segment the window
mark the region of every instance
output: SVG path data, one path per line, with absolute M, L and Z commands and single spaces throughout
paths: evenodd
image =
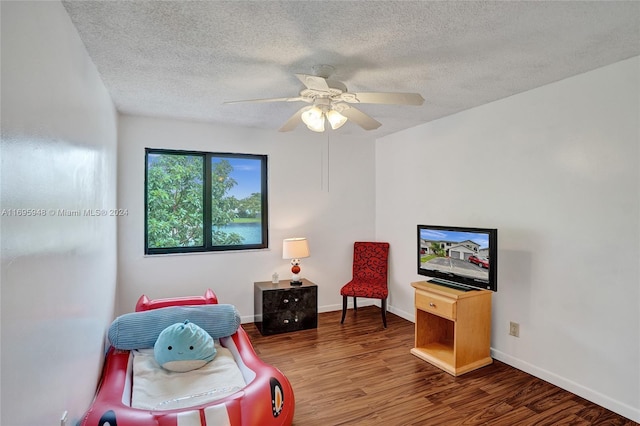
M 181 253 L 266 248 L 268 239 L 267 218 L 267 156 L 261 155 L 214 153 L 156 149 L 147 148 L 145 158 L 145 254 Z

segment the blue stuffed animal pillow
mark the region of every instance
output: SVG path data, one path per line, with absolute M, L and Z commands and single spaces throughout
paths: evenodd
M 154 356 L 159 365 L 167 370 L 177 372 L 187 372 L 202 367 L 213 359 L 217 352 L 214 346 L 213 338 L 202 328 L 186 319 L 185 323 L 177 323 L 169 326 L 161 332 L 154 346 Z

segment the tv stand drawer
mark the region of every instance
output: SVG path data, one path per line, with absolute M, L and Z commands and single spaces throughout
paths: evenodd
M 415 308 L 428 312 L 447 318 L 452 319 L 456 319 L 456 301 L 448 298 L 419 290 L 416 290 L 415 295 Z

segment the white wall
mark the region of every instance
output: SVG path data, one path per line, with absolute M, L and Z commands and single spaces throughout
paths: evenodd
M 425 278 L 416 275 L 416 223 L 487 227 L 499 228 L 498 291 L 493 297 L 492 352 L 495 358 L 556 384 L 634 420 L 640 422 L 640 277 L 638 263 L 640 256 L 640 107 L 640 58 L 631 59 L 380 139 L 376 144 L 376 238 L 391 241 L 391 302 L 394 311 L 413 320 L 413 290 L 408 283 Z M 508 335 L 509 321 L 520 322 L 520 339 Z
M 70 422 L 78 420 L 93 398 L 101 370 L 105 329 L 113 318 L 116 284 L 116 221 L 114 217 L 58 216 L 57 210 L 109 209 L 116 207 L 116 175 L 117 117 L 114 107 L 65 10 L 59 2 L 2 2 L 1 6 L 2 74 L 1 207 L 5 213 L 1 217 L 1 379 L 2 387 L 0 424 L 5 425 L 58 425 L 63 411 L 68 410 Z M 10 209 L 39 209 L 47 216 L 19 217 Z
M 119 219 L 119 236 L 118 311 L 122 313 L 131 311 L 142 293 L 152 298 L 201 294 L 210 286 L 222 302 L 236 305 L 244 322 L 253 322 L 253 282 L 270 280 L 273 273 L 278 272 L 281 278 L 290 278 L 290 263 L 282 258 L 282 239 L 304 235 L 309 240 L 311 256 L 302 260 L 302 275 L 319 285 L 319 311 L 342 309 L 339 288 L 350 279 L 353 244 L 354 240 L 374 238 L 374 140 L 365 138 L 341 137 L 336 133 L 313 134 L 302 127 L 291 133 L 277 133 L 278 122 L 272 130 L 250 129 L 165 119 L 155 119 L 121 115 L 119 123 L 119 164 L 118 207 L 128 209 L 129 215 Z M 145 147 L 258 154 L 268 154 L 269 223 L 269 249 L 265 250 L 160 256 L 144 256 L 144 151 Z

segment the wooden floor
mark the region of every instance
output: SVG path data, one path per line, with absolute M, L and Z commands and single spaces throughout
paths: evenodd
M 262 337 L 253 323 L 243 324 L 251 339 L 257 354 L 265 361 L 278 367 L 291 381 L 296 399 L 294 426 L 377 425 L 393 426 L 420 425 L 635 425 L 638 424 L 548 383 L 498 361 L 491 365 L 456 378 L 410 354 L 414 337 L 414 324 L 393 314 L 388 314 L 388 329 L 383 329 L 379 308 L 369 305 L 358 309 L 357 315 L 349 309 L 344 325 L 339 324 L 341 312 L 320 313 L 318 329 Z

